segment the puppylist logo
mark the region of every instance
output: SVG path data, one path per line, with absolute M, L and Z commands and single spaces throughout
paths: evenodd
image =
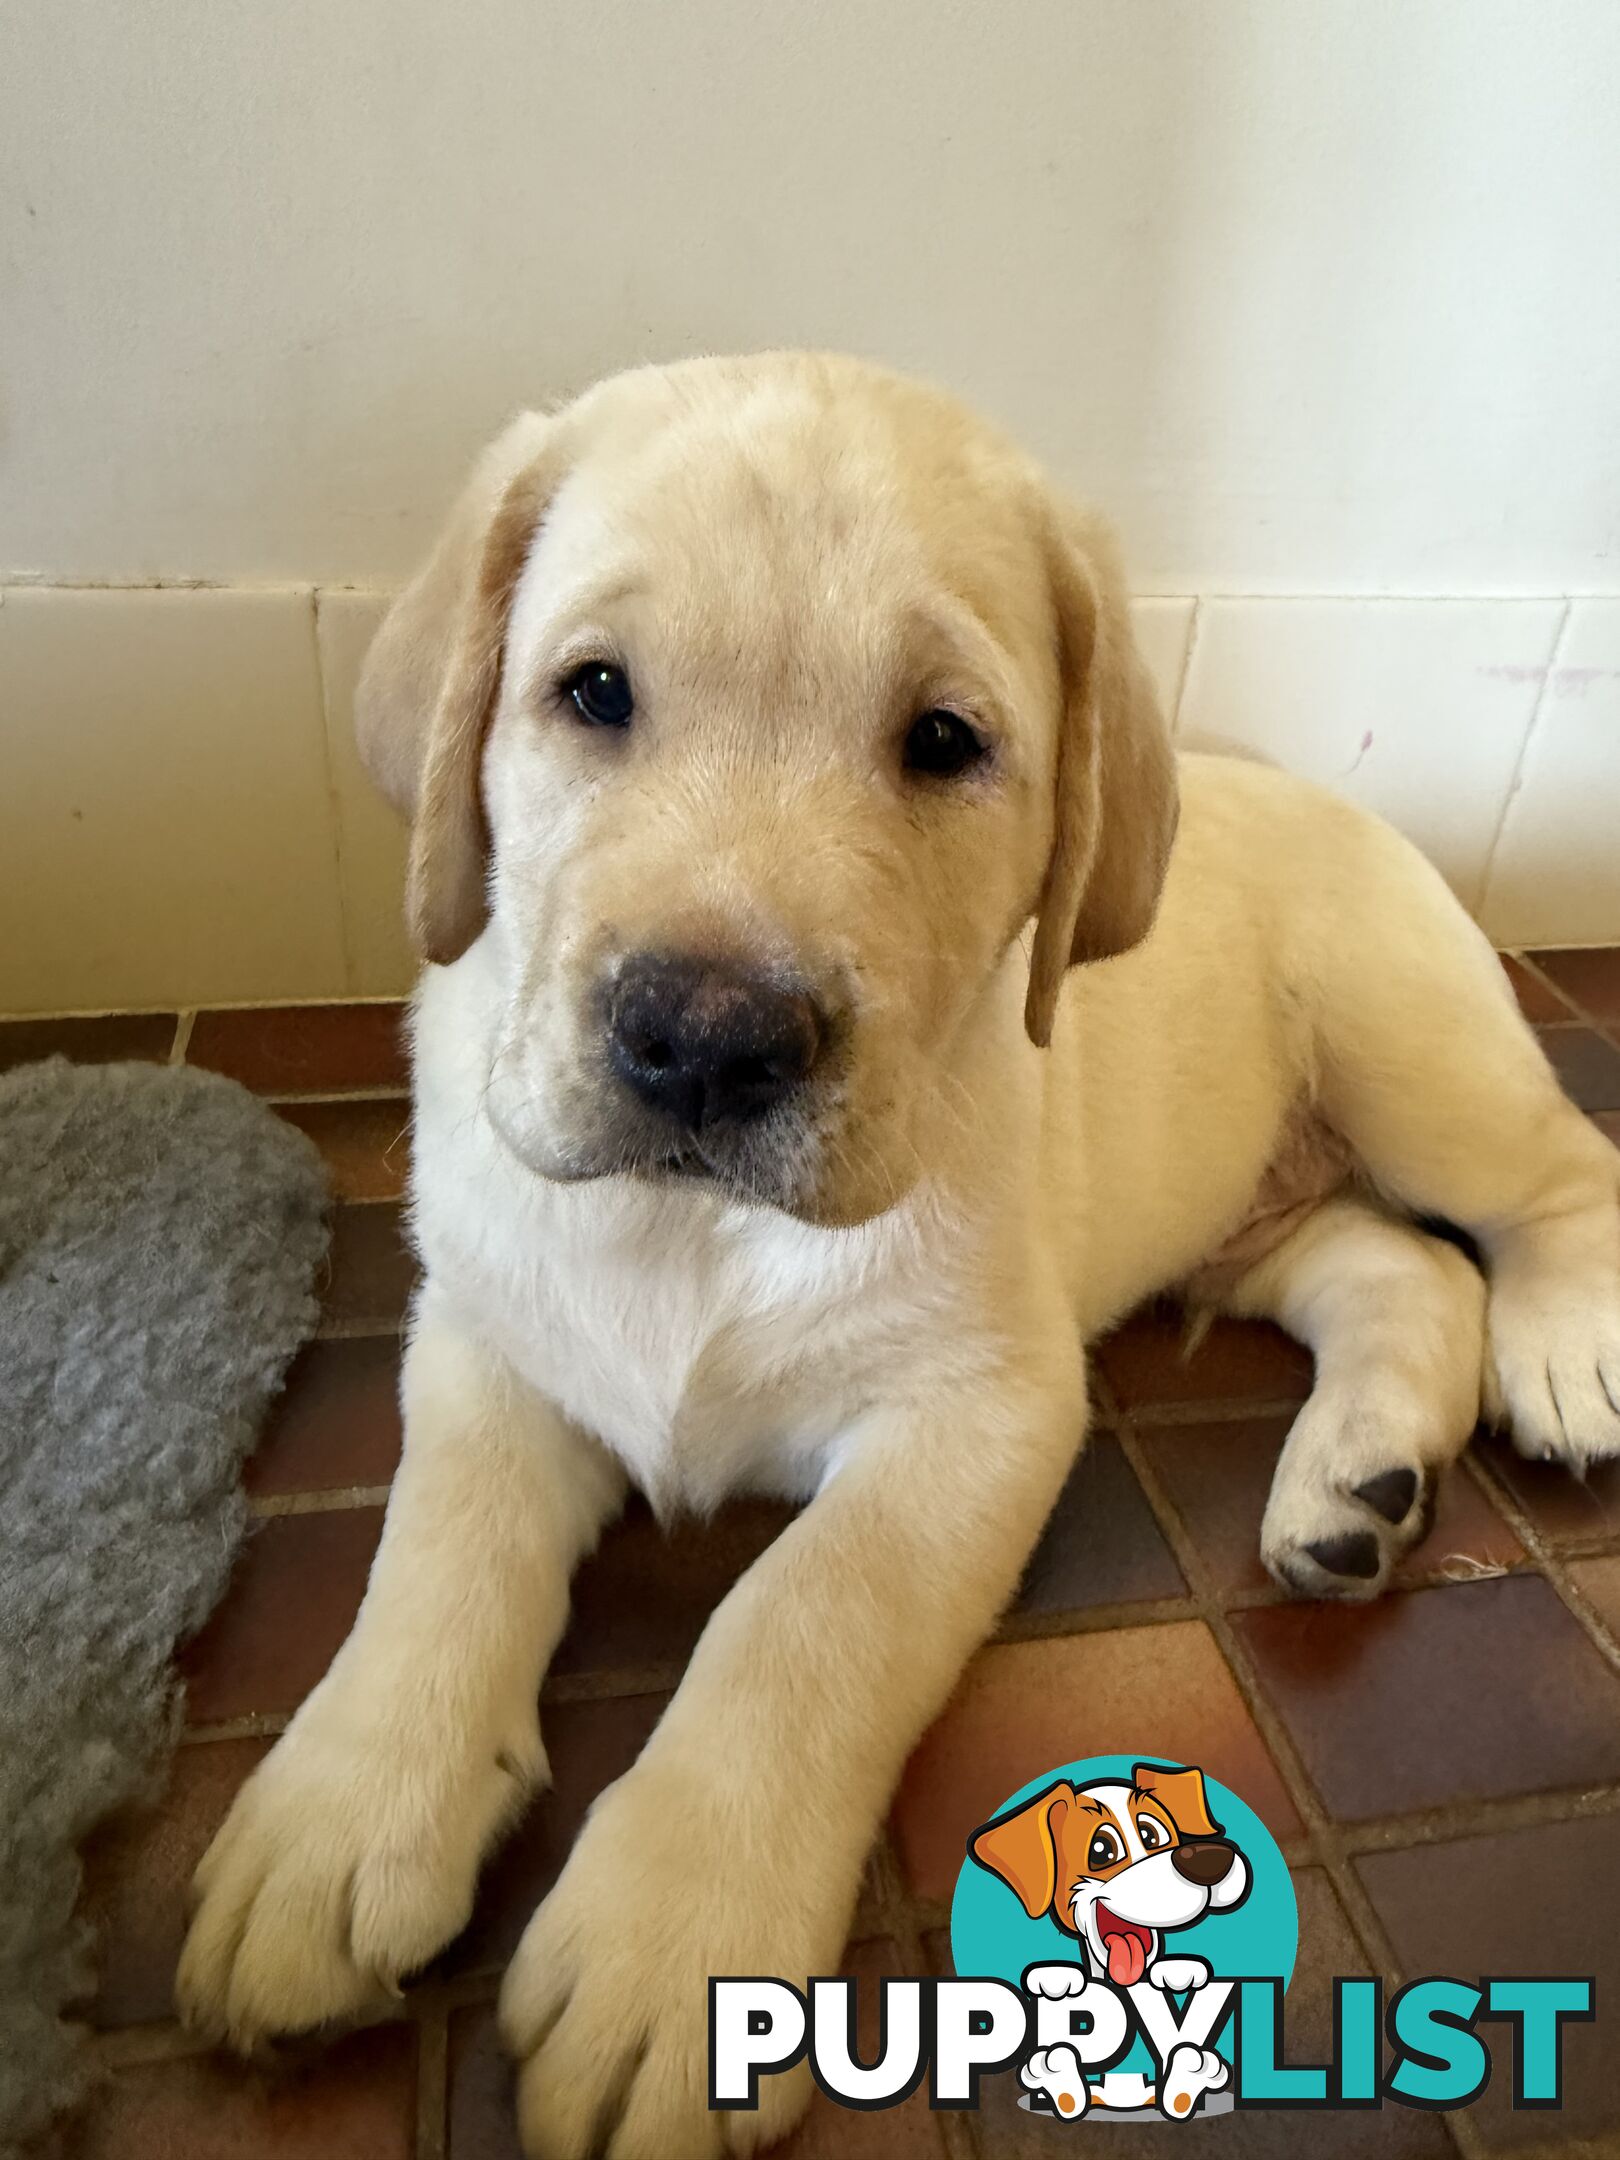
M 1594 2018 L 1594 1984 L 1589 1978 L 1420 1977 L 1385 1999 L 1381 1981 L 1355 1976 L 1334 1980 L 1332 2059 L 1304 2064 L 1286 2059 L 1283 2000 L 1296 1958 L 1298 1919 L 1291 1878 L 1274 1840 L 1246 1803 L 1197 1767 L 1122 1755 L 1072 1761 L 1021 1788 L 971 1834 L 952 1904 L 953 1979 L 883 1979 L 876 2059 L 857 2052 L 854 1982 L 815 1978 L 804 1992 L 776 1978 L 727 1976 L 710 1981 L 710 2107 L 757 2108 L 760 2078 L 790 2069 L 807 2055 L 820 2090 L 844 2106 L 872 2110 L 900 2104 L 926 2080 L 932 2107 L 976 2109 L 984 2075 L 1016 2071 L 1022 2108 L 1065 2126 L 1098 2121 L 1179 2122 L 1236 2109 L 1350 2110 L 1395 2105 L 1446 2112 L 1476 2101 L 1495 2074 L 1511 2074 L 1514 2107 L 1552 2109 L 1561 2105 L 1564 2026 Z

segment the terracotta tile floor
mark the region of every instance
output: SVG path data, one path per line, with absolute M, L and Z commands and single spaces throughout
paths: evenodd
M 851 1971 L 941 1970 L 943 1922 L 965 1832 L 1020 1782 L 1076 1749 L 1149 1748 L 1199 1758 L 1243 1792 L 1272 1826 L 1297 1872 L 1304 1935 L 1289 2024 L 1302 2060 L 1327 2039 L 1333 1974 L 1598 1972 L 1599 2023 L 1571 2034 L 1566 2115 L 1516 2114 L 1490 2092 L 1464 2123 L 1400 2110 L 1312 2118 L 1307 2142 L 1317 2156 L 1620 2151 L 1620 2052 L 1603 2012 L 1620 1994 L 1620 1468 L 1577 1484 L 1485 1443 L 1452 1475 L 1430 1536 L 1390 1598 L 1362 1610 L 1285 1604 L 1257 1566 L 1255 1541 L 1272 1461 L 1310 1376 L 1309 1357 L 1271 1328 L 1220 1324 L 1189 1358 L 1175 1316 L 1151 1311 L 1122 1328 L 1096 1359 L 1097 1435 L 1066 1489 L 998 1642 L 982 1652 L 909 1768 L 862 1901 Z M 410 1145 L 398 1008 L 364 1005 L 0 1023 L 0 1067 L 43 1055 L 186 1057 L 242 1078 L 312 1136 L 329 1161 L 337 1204 L 322 1337 L 300 1357 L 248 1475 L 255 1525 L 224 1606 L 184 1655 L 191 1721 L 163 1797 L 100 1834 L 88 1858 L 88 1909 L 105 1936 L 103 1980 L 91 2013 L 108 2078 L 76 2149 L 121 2160 L 298 2159 L 515 2160 L 508 2074 L 495 2045 L 489 2009 L 501 1966 L 596 1792 L 634 1759 L 710 1609 L 785 1518 L 756 1503 L 668 1539 L 634 1506 L 579 1581 L 573 1623 L 549 1680 L 546 1735 L 557 1782 L 492 1864 L 470 1926 L 408 1993 L 396 2023 L 326 2049 L 299 2047 L 272 2072 L 196 2055 L 171 2022 L 169 1995 L 189 1873 L 234 1792 L 321 1671 L 357 1608 L 398 1452 L 397 1331 L 412 1276 L 398 1208 Z M 1620 1138 L 1620 951 L 1537 954 L 1511 964 L 1520 1001 L 1583 1106 Z M 980 2116 L 850 2115 L 818 2102 L 792 2160 L 1005 2160 L 1050 2149 L 1055 2134 L 1016 2110 L 1003 2083 Z M 1287 2114 L 1248 2116 L 1177 2133 L 1177 2150 L 1291 2157 L 1306 2143 Z M 1160 2133 L 1115 2127 L 1109 2150 L 1157 2152 Z

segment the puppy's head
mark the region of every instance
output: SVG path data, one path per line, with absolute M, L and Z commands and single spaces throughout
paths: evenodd
M 1248 1865 L 1209 1814 L 1202 1772 L 1137 1764 L 1129 1781 L 1097 1781 L 1078 1789 L 1061 1780 L 1030 1802 L 980 1828 L 969 1843 L 972 1857 L 1011 1886 L 1031 1918 L 1049 1913 L 1059 1927 L 1085 1943 L 1097 1968 L 1123 1987 L 1140 1980 L 1165 1931 L 1191 1925 L 1212 1909 L 1229 1910 L 1241 1902 L 1249 1887 Z
M 1029 1034 L 1044 1044 L 1065 969 L 1128 948 L 1150 928 L 1175 825 L 1174 767 L 1105 535 L 1054 497 L 1032 464 L 938 392 L 849 360 L 769 355 L 645 370 L 609 380 L 554 417 L 524 416 L 486 454 L 432 558 L 388 616 L 369 655 L 359 698 L 360 745 L 380 785 L 413 821 L 408 912 L 422 954 L 446 964 L 481 939 L 503 1003 L 486 1109 L 513 1153 L 548 1178 L 700 1176 L 818 1222 L 856 1222 L 892 1204 L 963 1132 L 962 1090 L 952 1084 L 1034 918 L 1024 997 Z

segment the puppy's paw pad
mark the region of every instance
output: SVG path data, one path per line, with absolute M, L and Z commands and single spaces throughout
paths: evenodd
M 1349 1532 L 1304 1546 L 1304 1552 L 1327 1574 L 1363 1582 L 1369 1582 L 1378 1575 L 1383 1564 L 1383 1556 L 1377 1535 L 1368 1529 Z
M 1280 1585 L 1305 1598 L 1366 1601 L 1383 1592 L 1400 1560 L 1427 1536 L 1434 1519 L 1436 1484 L 1434 1477 L 1410 1465 L 1396 1465 L 1365 1480 L 1350 1490 L 1293 1491 L 1286 1505 L 1269 1511 L 1261 1550 L 1266 1567 Z M 1276 1514 L 1299 1525 L 1293 1532 L 1273 1526 Z
M 1391 1525 L 1399 1525 L 1409 1515 L 1418 1493 L 1420 1482 L 1418 1472 L 1410 1466 L 1398 1466 L 1377 1474 L 1354 1488 L 1353 1496 Z
M 1282 1586 L 1301 1598 L 1364 1601 L 1377 1596 L 1386 1586 L 1401 1549 L 1391 1534 L 1360 1526 L 1306 1542 L 1264 1543 L 1261 1554 L 1267 1569 Z

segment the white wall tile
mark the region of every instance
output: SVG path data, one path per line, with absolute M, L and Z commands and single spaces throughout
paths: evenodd
M 1620 599 L 1575 600 L 1547 678 L 1491 869 L 1482 916 L 1486 929 L 1503 944 L 1602 943 L 1620 938 Z
M 0 1010 L 16 1012 L 341 994 L 345 988 L 335 850 L 309 592 L 81 591 L 7 588 L 0 597 Z
M 1182 701 L 1181 734 L 1210 735 L 1241 744 L 1384 814 L 1424 848 L 1471 910 L 1479 906 L 1492 846 L 1564 611 L 1562 600 L 1453 600 L 1219 599 L 1204 601 Z
M 1167 721 L 1174 727 L 1192 632 L 1196 603 L 1192 598 L 1137 598 L 1131 607 L 1136 640 L 1158 690 L 1161 708 Z
M 389 602 L 389 594 L 324 590 L 317 595 L 318 638 L 329 755 L 339 827 L 339 863 L 349 988 L 361 995 L 401 995 L 411 987 L 417 967 L 404 928 L 403 895 L 407 842 L 405 825 L 375 789 L 361 763 L 353 739 L 353 696 L 365 650 Z

